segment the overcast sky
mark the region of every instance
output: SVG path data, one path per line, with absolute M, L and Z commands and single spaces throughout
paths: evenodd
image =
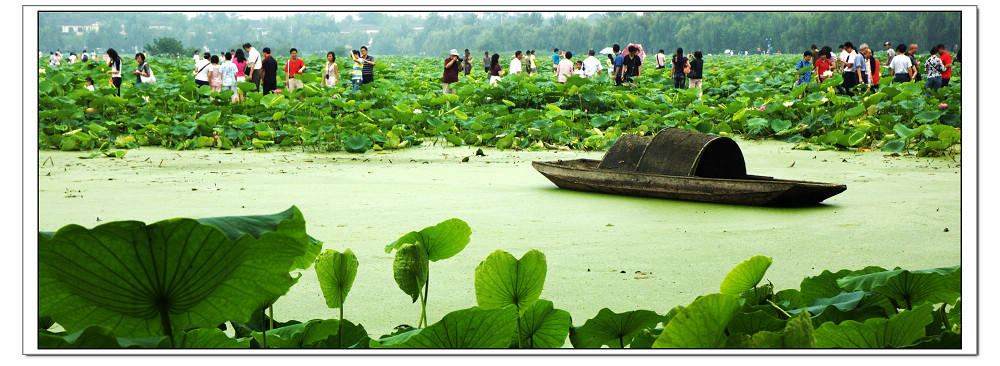
M 237 15 L 243 18 L 259 20 L 271 16 L 282 16 L 290 14 L 301 14 L 307 12 L 296 12 L 262 11 L 260 12 L 236 12 Z M 560 13 L 570 18 L 577 17 L 585 17 L 595 13 L 595 12 L 541 12 L 544 17 L 550 17 L 557 13 Z M 357 16 L 358 12 L 327 12 L 333 14 L 338 21 L 349 15 Z M 409 14 L 421 16 L 426 16 L 429 12 L 382 12 L 392 14 Z M 204 12 L 181 12 L 190 18 Z M 436 12 L 443 16 L 457 12 Z M 525 13 L 523 12 L 511 12 L 514 13 Z M 474 12 L 480 14 L 483 12 Z

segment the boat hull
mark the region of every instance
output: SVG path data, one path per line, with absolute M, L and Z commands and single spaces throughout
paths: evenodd
M 597 168 L 601 161 L 590 159 L 578 159 L 547 162 L 536 161 L 531 164 L 534 168 L 560 188 L 603 193 L 729 204 L 792 206 L 813 205 L 846 190 L 846 185 L 816 182 L 777 179 L 766 177 L 749 175 L 744 179 L 730 179 L 664 175 L 615 171 Z

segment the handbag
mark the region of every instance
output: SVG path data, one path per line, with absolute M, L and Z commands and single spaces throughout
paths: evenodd
M 146 73 L 150 76 L 146 77 L 140 75 L 140 81 L 143 83 L 155 83 L 156 81 L 155 75 L 153 74 L 151 66 L 147 63 L 144 66 L 146 70 Z
M 684 74 L 689 74 L 691 71 L 691 67 L 689 62 L 686 62 L 683 70 L 684 72 Z

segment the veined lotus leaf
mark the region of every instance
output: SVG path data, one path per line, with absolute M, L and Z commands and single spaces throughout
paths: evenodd
M 317 259 L 315 265 L 315 269 L 320 285 L 320 286 L 328 307 L 333 308 L 341 308 L 344 303 L 356 276 L 359 263 L 356 256 L 350 249 L 346 249 L 343 254 L 334 250 L 326 249 Z
M 600 348 L 605 345 L 611 348 L 622 348 L 630 344 L 638 333 L 642 330 L 652 328 L 664 320 L 664 317 L 648 310 L 637 310 L 620 313 L 616 313 L 605 307 L 593 318 L 586 321 L 583 326 L 572 328 L 570 332 L 570 340 L 574 348 Z
M 539 299 L 530 305 L 520 317 L 520 327 L 519 335 L 522 348 L 559 348 L 563 346 L 572 326 L 571 316 L 566 310 L 554 309 L 553 303 L 547 300 Z M 513 344 L 517 344 L 516 340 Z
M 836 325 L 831 322 L 825 323 L 814 331 L 818 348 L 875 348 L 879 349 L 888 347 L 899 348 L 911 345 L 925 336 L 925 326 L 932 322 L 931 305 L 927 304 L 908 311 L 903 311 L 888 319 L 882 318 L 876 318 L 865 320 L 863 324 L 852 320 L 848 320 Z
M 246 321 L 253 310 L 269 298 L 285 294 L 292 284 L 287 269 L 306 249 L 301 242 L 274 232 L 263 233 L 258 240 L 246 235 L 235 241 L 229 239 L 216 227 L 199 223 L 194 219 L 181 218 L 161 221 L 149 225 L 136 221 L 111 222 L 89 230 L 76 224 L 63 227 L 50 238 L 39 235 L 39 314 L 51 316 L 68 331 L 73 332 L 91 325 L 113 325 L 118 336 L 131 337 L 156 336 L 187 329 L 216 326 L 228 320 Z
M 476 307 L 454 311 L 445 315 L 440 321 L 432 324 L 409 337 L 405 342 L 391 346 L 395 348 L 441 348 L 458 349 L 481 348 L 509 348 L 512 334 L 516 332 L 517 310 L 512 306 L 502 308 L 487 310 Z M 374 341 L 370 344 L 376 347 L 380 345 L 379 341 Z
M 521 312 L 538 299 L 543 289 L 547 266 L 544 254 L 539 251 L 532 249 L 523 255 L 520 260 L 516 259 L 509 253 L 499 250 L 494 251 L 475 268 L 475 293 L 478 306 L 484 309 L 491 309 L 503 307 L 507 305 L 515 305 Z
M 739 301 L 735 296 L 724 294 L 710 294 L 697 299 L 671 319 L 653 345 L 653 348 L 718 348 L 723 346 L 726 340 L 724 330 L 739 309 Z
M 265 215 L 231 216 L 196 219 L 201 223 L 216 226 L 231 240 L 237 240 L 246 233 L 258 239 L 264 232 L 276 232 L 290 237 L 306 245 L 306 251 L 301 257 L 297 258 L 290 270 L 305 269 L 311 265 L 322 249 L 323 242 L 315 239 L 307 234 L 304 216 L 295 205 L 286 210 L 275 214 Z
M 759 255 L 757 255 L 742 262 L 732 269 L 725 277 L 720 286 L 721 292 L 725 294 L 739 294 L 756 286 L 762 280 L 765 273 L 772 263 L 772 258 Z
M 399 288 L 407 294 L 411 296 L 413 303 L 419 298 L 420 292 L 427 283 L 429 264 L 426 252 L 421 244 L 405 244 L 397 250 L 393 264 L 393 270 L 394 278 Z
M 337 319 L 314 319 L 307 322 L 287 326 L 271 330 L 266 332 L 268 348 L 336 348 L 343 336 L 343 346 L 352 346 L 367 337 L 367 332 L 361 324 L 356 325 L 346 320 L 342 323 Z M 253 331 L 252 336 L 259 342 L 263 343 L 264 333 Z
M 418 232 L 414 231 L 406 234 L 385 247 L 385 252 L 390 254 L 393 249 L 398 249 L 404 244 L 422 243 L 427 252 L 427 256 L 430 261 L 436 261 L 449 258 L 460 252 L 467 246 L 471 239 L 471 229 L 468 224 L 461 220 L 456 218 L 452 218 L 444 221 L 434 226 L 428 227 L 423 229 Z

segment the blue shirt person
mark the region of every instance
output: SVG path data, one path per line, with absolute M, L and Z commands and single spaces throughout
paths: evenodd
M 799 73 L 799 79 L 796 84 L 797 85 L 810 82 L 811 76 L 813 70 L 813 66 L 811 61 L 812 57 L 811 52 L 806 51 L 803 55 L 803 59 L 798 61 L 796 65 L 796 70 L 798 71 L 803 69 L 807 70 Z

